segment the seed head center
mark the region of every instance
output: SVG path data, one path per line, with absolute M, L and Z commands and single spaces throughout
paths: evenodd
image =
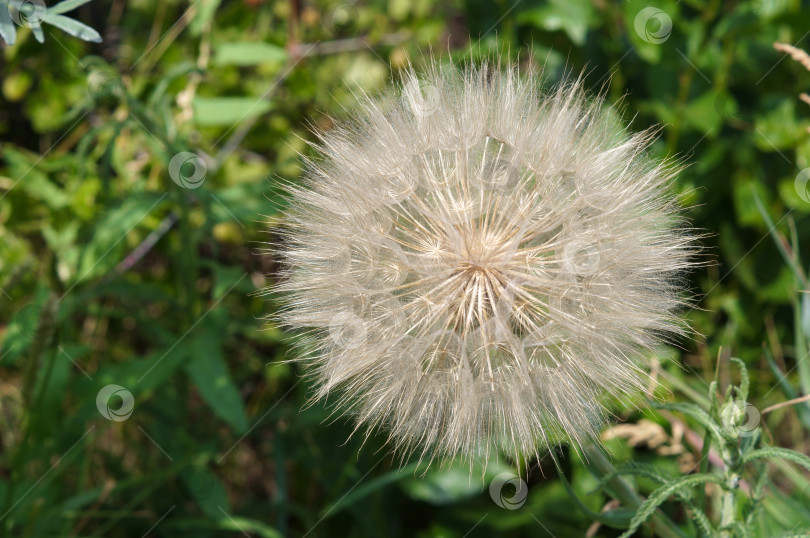
M 459 249 L 454 269 L 450 278 L 453 283 L 455 299 L 453 303 L 456 309 L 457 329 L 470 328 L 482 324 L 494 314 L 494 308 L 508 284 L 508 267 L 511 256 L 505 251 L 503 242 L 489 233 L 472 233 L 464 249 Z

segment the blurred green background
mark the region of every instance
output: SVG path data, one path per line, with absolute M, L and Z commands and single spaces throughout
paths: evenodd
M 661 351 L 655 369 L 662 398 L 706 404 L 706 386 L 718 367 L 721 389 L 738 379 L 728 357 L 742 357 L 752 375 L 750 402 L 759 410 L 810 393 L 810 299 L 801 252 L 810 248 L 810 107 L 797 97 L 810 89 L 810 72 L 772 47 L 775 40 L 810 49 L 810 4 L 796 0 L 628 1 L 590 0 L 416 1 L 226 0 L 70 0 L 61 6 L 73 23 L 52 15 L 40 25 L 0 15 L 0 34 L 13 25 L 14 45 L 0 44 L 0 485 L 0 536 L 431 536 L 618 536 L 622 530 L 594 525 L 566 491 L 549 456 L 531 463 L 525 505 L 501 508 L 487 488 L 495 474 L 515 469 L 509 461 L 491 465 L 483 481 L 463 464 L 442 469 L 393 460 L 381 435 L 349 437 L 353 425 L 320 404 L 306 407 L 309 383 L 290 359 L 290 337 L 262 319 L 274 309 L 274 298 L 256 293 L 273 280 L 276 262 L 267 244 L 284 199 L 282 181 L 297 181 L 313 127 L 325 129 L 349 113 L 359 90 L 373 92 L 407 66 L 434 55 L 459 62 L 498 53 L 526 68 L 542 66 L 550 83 L 584 71 L 585 86 L 618 104 L 632 130 L 664 126 L 653 150 L 658 157 L 677 156 L 689 164 L 675 186 L 715 263 L 691 275 L 698 309 L 684 313 L 699 335 Z M 699 459 L 703 426 L 678 414 L 615 410 L 622 426 L 608 431 L 606 444 L 615 461 L 647 462 L 674 474 L 689 472 Z M 762 509 L 751 535 L 767 536 L 810 523 L 809 475 L 781 463 L 770 467 Z M 810 404 L 800 403 L 761 414 L 761 424 L 769 443 L 810 453 Z M 598 513 L 610 499 L 569 447 L 558 447 L 564 473 L 584 505 Z M 663 509 L 690 536 L 697 532 L 677 502 Z M 653 487 L 641 477 L 633 482 L 644 495 Z

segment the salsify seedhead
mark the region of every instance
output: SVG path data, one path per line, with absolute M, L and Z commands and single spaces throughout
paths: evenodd
M 401 84 L 381 96 L 363 98 L 354 119 L 318 136 L 319 158 L 308 162 L 304 187 L 292 187 L 279 245 L 284 268 L 277 286 L 286 301 L 277 318 L 287 326 L 306 330 L 304 360 L 316 378 L 317 398 L 337 393 L 342 408 L 355 414 L 358 424 L 386 431 L 396 450 L 445 459 L 458 455 L 480 457 L 506 452 L 522 459 L 558 441 L 584 442 L 596 437 L 611 400 L 627 401 L 642 391 L 648 380 L 644 367 L 645 353 L 671 335 L 686 332 L 674 312 L 685 303 L 681 289 L 684 270 L 690 267 L 695 242 L 667 186 L 677 169 L 670 163 L 654 162 L 646 152 L 654 134 L 628 134 L 598 98 L 587 98 L 576 82 L 545 93 L 535 79 L 521 76 L 515 68 L 486 64 L 461 68 L 432 66 L 424 76 L 408 70 Z

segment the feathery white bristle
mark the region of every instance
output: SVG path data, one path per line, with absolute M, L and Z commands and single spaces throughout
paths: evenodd
M 680 281 L 697 247 L 666 187 L 677 170 L 672 164 L 655 162 L 645 153 L 653 133 L 628 134 L 599 99 L 587 99 L 579 84 L 564 85 L 549 94 L 539 90 L 537 82 L 520 76 L 515 69 L 486 65 L 461 69 L 434 66 L 422 77 L 409 70 L 401 86 L 382 96 L 363 100 L 354 120 L 320 135 L 320 159 L 309 163 L 305 188 L 293 188 L 282 232 L 283 276 L 273 290 L 282 292 L 287 301 L 277 318 L 289 327 L 309 330 L 315 345 L 302 357 L 317 379 L 319 397 L 338 392 L 342 404 L 356 415 L 359 424 L 387 431 L 397 450 L 445 459 L 458 455 L 490 457 L 492 449 L 524 458 L 554 442 L 569 440 L 579 444 L 597 436 L 609 399 L 625 401 L 641 393 L 648 382 L 643 365 L 644 353 L 670 335 L 686 332 L 673 313 L 684 304 Z

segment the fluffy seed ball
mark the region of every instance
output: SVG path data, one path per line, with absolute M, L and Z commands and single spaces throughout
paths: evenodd
M 275 289 L 287 299 L 278 320 L 309 335 L 303 358 L 316 378 L 317 398 L 337 393 L 342 408 L 355 414 L 358 424 L 386 431 L 397 450 L 444 459 L 458 455 L 489 457 L 494 450 L 524 458 L 556 441 L 584 442 L 598 435 L 608 402 L 637 396 L 646 384 L 643 355 L 668 335 L 684 331 L 673 312 L 683 304 L 679 281 L 693 251 L 691 236 L 666 188 L 675 171 L 670 164 L 654 162 L 645 152 L 653 137 L 649 132 L 630 135 L 618 124 L 616 114 L 597 99 L 588 100 L 577 83 L 546 93 L 514 68 L 483 67 L 433 67 L 423 77 L 408 71 L 401 85 L 382 96 L 364 99 L 353 120 L 320 135 L 318 160 L 308 162 L 304 187 L 293 187 L 279 245 L 284 269 Z

